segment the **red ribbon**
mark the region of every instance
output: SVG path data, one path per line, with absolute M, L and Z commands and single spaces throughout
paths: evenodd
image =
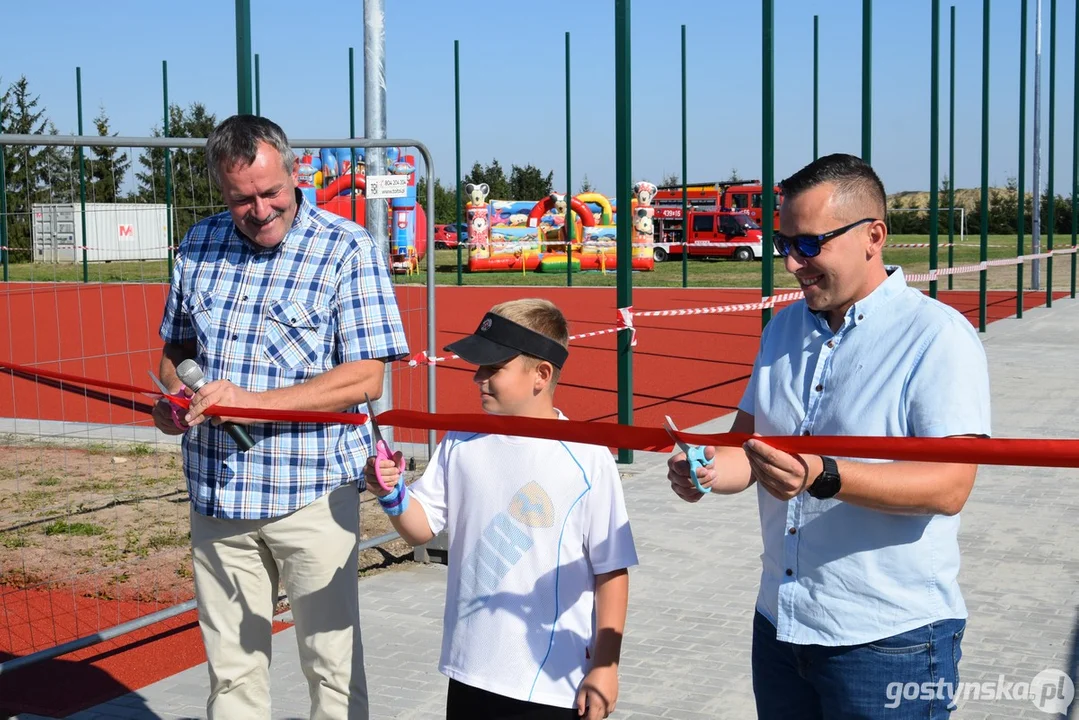
M 1079 439 L 928 438 L 829 436 L 766 436 L 758 438 L 783 452 L 869 459 L 1040 467 L 1079 467 Z M 674 442 L 665 429 L 595 422 L 472 414 L 433 413 L 396 409 L 377 415 L 378 424 L 409 429 L 490 433 L 558 440 L 645 451 L 670 451 Z M 276 410 L 212 406 L 205 414 L 268 421 L 334 423 L 360 425 L 367 423 L 366 414 L 289 410 Z M 0 361 L 0 367 L 28 375 L 159 397 L 161 392 L 134 386 L 23 366 Z M 703 434 L 680 431 L 674 435 L 687 444 L 738 447 L 749 439 L 751 435 L 736 433 Z M 173 397 L 169 400 L 187 408 L 188 401 Z

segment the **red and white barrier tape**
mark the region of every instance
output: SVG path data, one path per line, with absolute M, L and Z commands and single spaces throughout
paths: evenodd
M 450 360 L 459 359 L 459 356 L 455 354 L 448 357 L 430 357 L 425 349 L 411 356 L 408 362 L 409 367 L 416 367 L 420 365 L 433 365 L 439 362 L 443 362 Z
M 618 308 L 615 327 L 572 335 L 567 340 L 572 341 L 626 331 L 631 331 L 631 345 L 636 346 L 636 328 L 634 322 L 634 317 L 663 317 L 717 314 L 758 310 L 775 307 L 776 305 L 800 299 L 804 294 L 800 291 L 761 298 L 761 302 L 697 308 L 690 308 L 671 310 L 635 312 L 632 307 Z M 460 358 L 457 354 L 446 357 L 430 357 L 426 351 L 421 351 L 412 356 L 408 362 L 410 367 L 434 364 Z
M 1051 258 L 1056 255 L 1067 255 L 1076 253 L 1079 248 L 1069 246 L 1042 253 L 1025 255 L 1014 258 L 1001 258 L 973 264 L 932 270 L 926 273 L 918 273 L 906 275 L 906 281 L 911 282 L 930 282 L 951 275 L 956 275 L 977 272 L 993 267 L 1021 265 L 1030 260 Z
M 658 317 L 687 316 L 713 314 L 719 314 L 758 310 L 774 307 L 779 304 L 800 299 L 804 296 L 801 291 L 795 291 L 773 296 L 763 297 L 759 302 L 697 308 L 686 308 L 682 309 L 638 312 L 634 313 L 637 317 Z
M 631 334 L 631 346 L 636 346 L 637 342 L 637 338 L 636 329 L 634 323 L 634 314 L 632 306 L 617 309 L 616 327 L 612 329 L 616 332 L 623 330 L 629 330 Z

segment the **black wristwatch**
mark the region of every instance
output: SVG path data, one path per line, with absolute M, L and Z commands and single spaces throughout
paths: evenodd
M 841 480 L 836 461 L 832 457 L 821 456 L 823 467 L 822 471 L 807 489 L 808 494 L 817 499 L 826 499 L 831 498 L 839 492 L 841 485 Z

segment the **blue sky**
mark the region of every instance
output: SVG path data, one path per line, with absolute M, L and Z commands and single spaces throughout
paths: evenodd
M 599 191 L 614 194 L 614 0 L 583 0 L 567 5 L 514 2 L 459 3 L 442 0 L 385 0 L 388 135 L 419 138 L 433 151 L 437 176 L 450 181 L 454 174 L 453 40 L 460 40 L 462 87 L 462 170 L 497 157 L 504 166 L 529 163 L 555 171 L 555 186 L 565 186 L 564 31 L 572 33 L 573 189 L 585 173 Z M 103 104 L 121 135 L 145 135 L 161 121 L 161 60 L 168 60 L 171 102 L 203 101 L 221 119 L 237 109 L 233 3 L 226 0 L 187 0 L 181 6 L 138 0 L 104 0 L 94 4 L 59 0 L 36 0 L 0 10 L 9 31 L 0 47 L 0 78 L 5 86 L 24 73 L 62 134 L 76 129 L 75 66 L 82 67 L 85 128 Z M 733 167 L 743 176 L 760 177 L 760 9 L 757 3 L 695 0 L 636 1 L 632 8 L 633 176 L 658 182 L 666 172 L 681 172 L 679 25 L 687 24 L 689 81 L 689 181 L 725 179 Z M 355 47 L 357 133 L 363 135 L 363 2 L 294 3 L 281 0 L 252 0 L 252 49 L 261 56 L 261 112 L 280 123 L 291 137 L 348 136 L 348 47 Z M 776 179 L 795 171 L 812 158 L 812 17 L 820 15 L 820 152 L 860 152 L 861 0 L 775 0 Z M 930 0 L 875 0 L 873 14 L 873 161 L 889 192 L 929 187 Z M 949 6 L 956 6 L 956 182 L 962 188 L 980 183 L 980 137 L 982 2 L 978 0 L 941 1 L 941 177 L 947 172 Z M 1002 185 L 1018 166 L 1019 0 L 993 3 L 990 30 L 990 183 Z M 1074 20 L 1073 3 L 1061 1 L 1058 8 L 1056 190 L 1066 195 L 1071 183 Z M 1043 182 L 1048 164 L 1049 0 L 1043 0 L 1042 126 Z M 1027 90 L 1027 188 L 1031 183 L 1033 84 Z M 1030 0 L 1028 79 L 1034 79 L 1034 0 Z

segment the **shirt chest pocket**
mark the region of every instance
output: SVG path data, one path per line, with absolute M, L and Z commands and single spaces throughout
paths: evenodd
M 214 298 L 210 292 L 200 291 L 191 294 L 188 301 L 186 310 L 196 334 L 198 346 L 205 351 L 213 346 L 217 336 L 216 330 L 217 326 Z
M 328 316 L 328 309 L 289 300 L 279 300 L 270 303 L 266 308 L 265 353 L 269 360 L 278 366 L 293 369 L 316 364 L 326 353 L 324 331 Z

